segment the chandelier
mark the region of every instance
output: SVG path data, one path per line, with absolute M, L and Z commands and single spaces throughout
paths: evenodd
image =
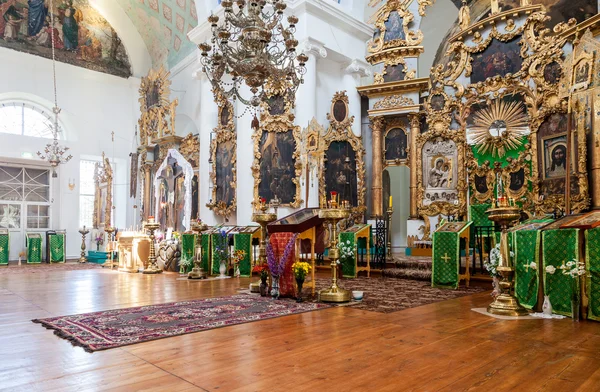
M 243 0 L 230 0 L 224 0 L 220 3 L 224 9 L 224 22 L 218 25 L 219 17 L 212 14 L 208 18 L 212 32 L 211 44 L 203 43 L 198 46 L 201 51 L 201 64 L 213 87 L 220 89 L 227 98 L 238 99 L 256 113 L 257 108 L 265 98 L 265 84 L 270 83 L 280 86 L 285 86 L 285 94 L 292 98 L 303 81 L 303 76 L 306 72 L 305 64 L 309 58 L 303 53 L 296 55 L 298 41 L 294 39 L 295 27 L 299 19 L 294 16 L 288 16 L 288 28 L 283 27 L 283 13 L 287 6 L 283 0 L 251 0 L 247 3 Z M 243 81 L 249 87 L 252 97 L 244 97 L 240 91 Z M 227 73 L 231 78 L 223 79 Z
M 52 60 L 53 73 L 54 103 L 53 114 L 54 112 L 54 123 L 49 125 L 53 135 L 53 142 L 46 145 L 43 153 L 38 150 L 37 155 L 43 160 L 49 162 L 52 168 L 52 177 L 56 178 L 57 174 L 55 169 L 62 163 L 68 162 L 72 157 L 72 155 L 64 156 L 64 155 L 69 149 L 69 147 L 61 147 L 58 142 L 59 124 L 58 117 L 61 110 L 58 106 L 57 97 L 56 67 L 55 52 L 55 38 L 54 33 L 55 29 L 51 27 L 51 38 Z M 50 0 L 49 5 L 50 21 L 50 25 L 54 26 L 53 4 L 53 0 Z

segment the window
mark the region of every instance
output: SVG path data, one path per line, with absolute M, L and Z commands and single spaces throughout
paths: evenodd
M 0 166 L 0 228 L 17 229 L 45 230 L 50 228 L 50 175 L 49 170 L 22 167 Z M 21 218 L 25 210 L 27 219 L 23 222 Z
M 95 182 L 94 178 L 95 166 L 100 161 L 86 160 L 80 160 L 80 193 L 79 226 L 93 227 L 94 204 L 95 198 Z
M 44 138 L 53 138 L 52 130 L 54 118 L 54 114 L 50 111 L 33 105 L 29 103 L 14 101 L 0 103 L 0 133 L 4 133 Z

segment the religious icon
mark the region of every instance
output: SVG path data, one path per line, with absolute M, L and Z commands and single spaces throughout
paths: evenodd
M 525 182 L 525 172 L 524 168 L 519 169 L 521 170 L 510 172 L 510 178 L 509 189 L 514 192 L 518 191 L 524 186 Z
M 600 211 L 592 211 L 582 216 L 578 219 L 561 225 L 561 228 L 570 228 L 589 229 L 594 228 L 600 226 Z
M 229 106 L 230 105 L 226 104 L 222 107 L 220 115 L 220 122 L 222 126 L 227 126 L 229 122 L 230 115 L 230 111 Z
M 475 175 L 474 178 L 475 187 L 476 191 L 483 194 L 487 193 L 489 189 L 488 187 L 487 180 L 487 176 L 481 176 Z
M 544 157 L 543 165 L 545 178 L 563 178 L 566 174 L 566 166 L 567 152 L 566 135 L 545 139 L 543 143 L 544 151 L 543 157 Z
M 282 204 L 288 204 L 293 202 L 296 194 L 296 185 L 293 181 L 295 177 L 295 160 L 293 156 L 296 145 L 291 129 L 286 132 L 263 132 L 259 146 L 259 151 L 261 155 L 260 170 L 259 197 L 264 198 L 269 201 L 277 197 Z
M 428 183 L 429 186 L 435 188 L 448 188 L 450 185 L 450 164 L 445 157 L 439 157 L 435 159 L 433 164 L 429 172 Z
M 146 101 L 146 105 L 148 109 L 159 105 L 160 100 L 159 87 L 157 83 L 154 83 L 151 87 L 147 92 Z
M 405 39 L 403 24 L 403 19 L 397 11 L 391 11 L 385 23 L 385 30 L 384 41 L 387 42 L 394 40 L 401 40 Z
M 490 45 L 484 51 L 473 56 L 472 67 L 471 83 L 480 82 L 495 76 L 505 76 L 508 74 L 514 74 L 520 71 L 522 63 L 522 59 L 520 55 L 519 39 L 515 39 L 511 41 L 505 42 L 493 39 Z
M 445 97 L 441 94 L 435 94 L 431 97 L 430 101 L 430 105 L 432 110 L 438 111 L 443 110 L 445 103 Z
M 453 140 L 437 138 L 439 139 L 426 141 L 422 148 L 422 178 L 425 185 L 425 195 L 429 194 L 429 198 L 422 199 L 423 205 L 428 205 L 434 202 L 439 201 L 447 202 L 456 200 L 456 180 L 458 173 L 458 168 L 456 163 L 458 158 L 456 144 Z
M 218 143 L 216 151 L 216 202 L 223 202 L 229 207 L 233 202 L 235 189 L 232 187 L 233 175 L 233 158 L 235 153 L 233 140 L 229 140 Z
M 277 94 L 267 99 L 267 103 L 269 107 L 269 114 L 274 116 L 279 115 L 283 115 L 285 111 L 285 101 L 284 96 Z
M 337 141 L 331 143 L 326 151 L 325 172 L 325 184 L 326 192 L 334 191 L 338 193 L 340 200 L 349 200 L 352 206 L 356 206 L 358 201 L 358 194 L 356 166 L 356 155 L 349 142 L 345 141 Z
M 581 84 L 584 85 L 588 85 L 590 78 L 590 62 L 583 60 L 576 65 L 574 75 L 575 79 L 574 84 L 577 85 Z
M 551 84 L 555 84 L 559 81 L 562 76 L 562 69 L 559 63 L 555 61 L 553 61 L 545 66 L 544 69 L 544 79 L 547 83 Z
M 386 133 L 385 140 L 385 157 L 386 161 L 403 160 L 407 160 L 407 136 L 404 131 L 400 128 L 393 128 Z
M 333 108 L 333 116 L 336 121 L 341 122 L 345 120 L 347 116 L 347 110 L 345 102 L 341 100 L 338 100 L 334 103 Z
M 390 82 L 404 80 L 405 74 L 404 70 L 404 66 L 403 64 L 400 64 L 396 65 L 386 65 L 385 68 L 385 73 L 383 76 L 384 82 Z

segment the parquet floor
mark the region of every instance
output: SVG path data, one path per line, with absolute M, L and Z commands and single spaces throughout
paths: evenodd
M 470 308 L 486 306 L 490 300 L 488 292 L 389 314 L 383 314 L 342 307 L 217 329 L 89 354 L 31 321 L 30 319 L 232 294 L 241 286 L 247 286 L 249 279 L 233 279 L 205 282 L 177 281 L 174 274 L 151 276 L 102 270 L 84 270 L 33 274 L 9 274 L 0 276 L 0 390 L 31 391 L 319 391 L 456 391 L 469 390 L 502 391 L 600 391 L 600 324 L 591 322 L 574 323 L 570 320 L 537 320 L 503 321 L 475 313 Z

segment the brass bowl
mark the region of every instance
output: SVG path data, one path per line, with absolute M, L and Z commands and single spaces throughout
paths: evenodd
M 273 221 L 277 220 L 277 215 L 274 213 L 253 213 L 251 219 L 252 221 L 260 224 L 273 222 Z
M 320 210 L 319 211 L 319 218 L 326 220 L 339 220 L 348 218 L 350 215 L 350 211 L 345 209 L 322 209 Z
M 520 208 L 513 206 L 509 206 L 505 207 L 500 207 L 488 209 L 486 212 L 488 215 L 488 219 L 495 222 L 508 224 L 509 223 L 519 219 L 521 215 L 521 211 Z

